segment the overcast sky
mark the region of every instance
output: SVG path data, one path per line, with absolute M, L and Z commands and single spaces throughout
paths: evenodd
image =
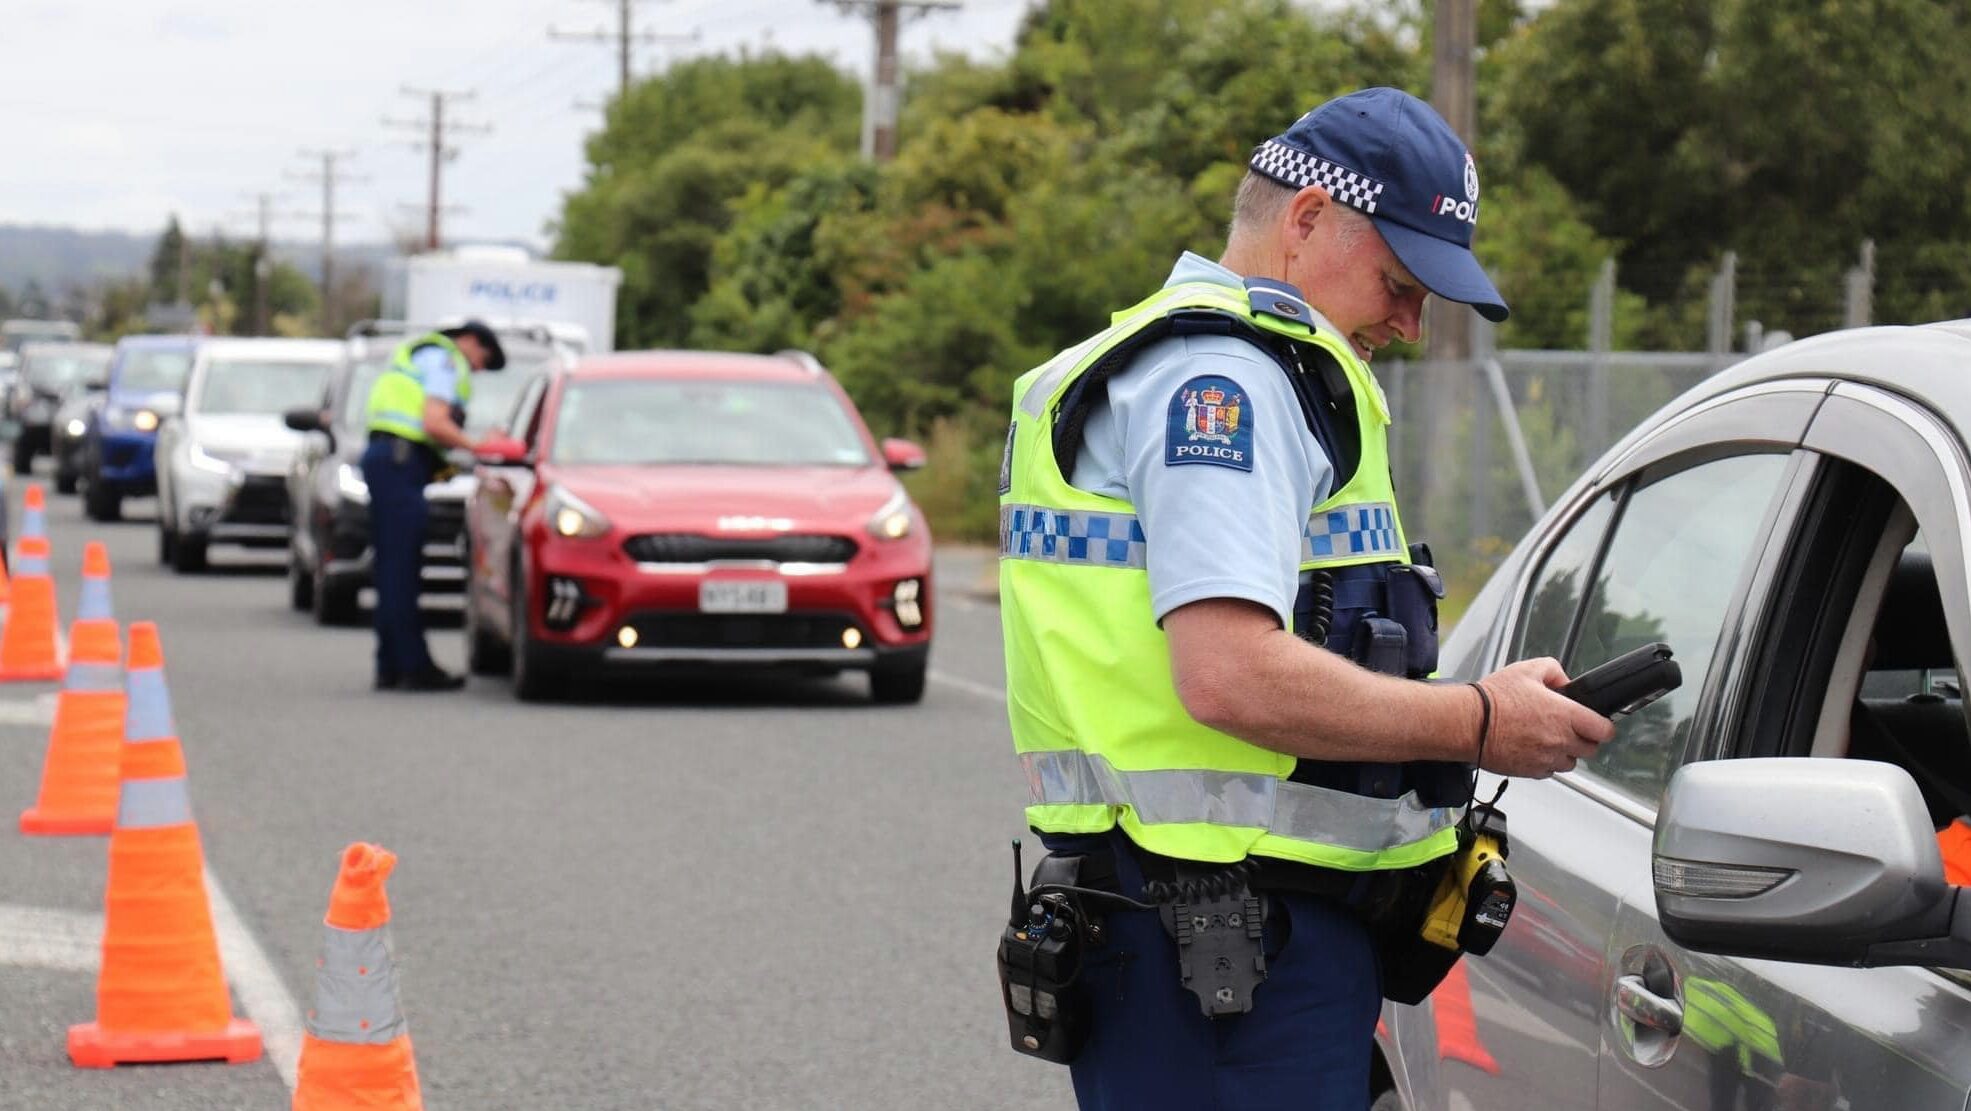
M 600 122 L 600 111 L 575 102 L 599 102 L 618 82 L 615 46 L 551 41 L 546 30 L 614 30 L 616 0 L 307 0 L 7 0 L 0 42 L 0 221 L 154 232 L 174 210 L 200 235 L 217 225 L 251 236 L 256 192 L 277 191 L 281 211 L 319 212 L 321 186 L 291 177 L 321 170 L 301 149 L 331 147 L 355 152 L 342 166 L 361 178 L 338 193 L 338 242 L 382 240 L 395 228 L 422 228 L 428 166 L 415 132 L 386 128 L 381 118 L 425 119 L 429 104 L 400 94 L 402 84 L 477 92 L 456 110 L 463 120 L 492 124 L 491 133 L 459 137 L 460 154 L 445 170 L 445 198 L 471 210 L 446 218 L 446 240 L 521 239 L 545 246 L 544 226 L 559 210 L 560 196 L 581 182 L 583 136 Z M 643 30 L 698 34 L 695 43 L 637 46 L 634 70 L 647 74 L 678 58 L 769 46 L 788 52 L 817 52 L 864 76 L 870 70 L 874 38 L 867 20 L 815 0 L 641 0 L 632 19 Z M 943 49 L 1003 57 L 1029 0 L 965 0 L 964 8 L 905 22 L 902 41 L 907 61 Z M 317 238 L 318 218 L 290 217 L 274 223 L 277 239 Z

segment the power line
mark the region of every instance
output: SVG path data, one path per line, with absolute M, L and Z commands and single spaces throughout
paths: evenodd
M 614 0 L 618 14 L 618 25 L 614 33 L 600 28 L 591 32 L 564 32 L 550 26 L 547 33 L 552 40 L 608 43 L 613 39 L 617 47 L 619 74 L 619 97 L 626 96 L 629 88 L 631 67 L 631 46 L 632 42 L 651 43 L 672 43 L 696 41 L 698 36 L 695 30 L 688 35 L 670 34 L 632 30 L 632 12 L 638 0 Z
M 895 156 L 899 98 L 898 38 L 902 19 L 905 14 L 920 18 L 934 11 L 956 11 L 963 6 L 956 0 L 819 0 L 824 3 L 833 3 L 846 14 L 862 14 L 871 20 L 875 36 L 875 62 L 870 91 L 866 97 L 861 147 L 863 156 L 879 162 L 889 161 Z
M 447 145 L 447 134 L 483 134 L 491 130 L 489 125 L 448 122 L 445 113 L 448 102 L 468 101 L 477 96 L 475 92 L 416 88 L 404 86 L 402 95 L 430 99 L 429 117 L 422 120 L 398 120 L 384 117 L 384 126 L 422 130 L 428 129 L 428 138 L 415 145 L 427 150 L 429 157 L 428 193 L 425 206 L 426 226 L 425 247 L 436 251 L 441 245 L 441 213 L 465 211 L 457 206 L 447 206 L 442 203 L 442 166 L 458 155 L 458 147 Z

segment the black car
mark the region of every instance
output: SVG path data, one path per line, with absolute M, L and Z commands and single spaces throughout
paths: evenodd
M 395 349 L 409 333 L 401 327 L 374 321 L 351 330 L 346 361 L 332 377 L 320 411 L 301 410 L 287 414 L 289 426 L 314 433 L 298 455 L 288 477 L 291 527 L 289 549 L 290 601 L 295 610 L 311 611 L 323 625 L 349 624 L 358 618 L 360 591 L 371 583 L 372 554 L 370 543 L 367 488 L 359 465 L 367 443 L 366 410 L 370 388 L 389 365 Z M 554 344 L 544 329 L 501 329 L 507 364 L 501 372 L 475 375 L 465 424 L 468 435 L 479 437 L 506 415 L 524 384 L 573 353 Z M 427 487 L 428 515 L 422 589 L 429 594 L 460 593 L 465 578 L 461 552 L 465 506 L 474 482 L 469 459 L 456 475 Z
M 58 344 L 36 343 L 23 347 L 19 374 L 6 399 L 7 416 L 19 425 L 13 444 L 13 470 L 18 474 L 29 473 L 35 456 L 51 451 L 54 416 L 74 385 L 95 381 L 106 382 L 112 347 L 98 344 Z

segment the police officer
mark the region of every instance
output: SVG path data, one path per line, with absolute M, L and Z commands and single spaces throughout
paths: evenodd
M 431 691 L 462 688 L 463 678 L 437 668 L 427 649 L 419 604 L 422 554 L 428 511 L 423 489 L 445 465 L 446 450 L 475 447 L 462 429 L 473 371 L 502 369 L 506 360 L 496 334 L 485 324 L 476 320 L 410 340 L 395 351 L 391 367 L 375 382 L 368 399 L 369 444 L 361 462 L 368 489 L 376 603 L 374 617 L 376 635 L 375 686 L 378 690 Z
M 1612 734 L 1610 722 L 1554 692 L 1566 679 L 1552 658 L 1520 662 L 1468 685 L 1416 682 L 1436 669 L 1436 573 L 1404 533 L 1388 472 L 1386 401 L 1367 364 L 1385 343 L 1417 340 L 1426 296 L 1469 304 L 1495 322 L 1508 310 L 1469 249 L 1478 203 L 1477 169 L 1459 138 L 1428 105 L 1396 89 L 1369 89 L 1322 104 L 1253 152 L 1221 261 L 1184 253 L 1163 288 L 1018 382 L 1001 481 L 1001 590 L 1011 730 L 1030 788 L 1028 819 L 1053 856 L 1075 861 L 1082 883 L 1161 905 L 1158 911 L 1110 908 L 1078 978 L 1093 1024 L 1071 1069 L 1082 1108 L 1363 1108 L 1368 1102 L 1370 1052 L 1385 981 L 1410 970 L 1378 958 L 1417 938 L 1417 919 L 1375 923 L 1406 878 L 1459 851 L 1458 818 L 1471 793 L 1471 766 L 1535 778 L 1570 769 Z M 1230 893 L 1263 898 L 1263 931 L 1248 956 L 1197 962 L 1201 950 L 1170 907 Z

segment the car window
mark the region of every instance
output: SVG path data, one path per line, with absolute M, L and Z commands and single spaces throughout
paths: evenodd
M 129 351 L 117 370 L 118 389 L 133 392 L 157 392 L 182 390 L 192 364 L 192 356 L 189 350 L 163 350 L 139 348 Z
M 557 410 L 552 451 L 554 460 L 565 463 L 802 466 L 866 466 L 870 459 L 862 439 L 837 396 L 820 385 L 713 379 L 621 379 L 575 380 L 563 392 Z
M 214 414 L 260 414 L 277 415 L 289 409 L 318 405 L 334 365 L 324 362 L 235 359 L 214 359 L 205 369 L 196 408 L 200 412 Z
M 1563 663 L 1575 675 L 1651 642 L 1668 642 L 1681 666 L 1683 681 L 1681 688 L 1622 721 L 1616 736 L 1578 770 L 1640 800 L 1653 804 L 1682 757 L 1692 718 L 1733 595 L 1786 470 L 1786 455 L 1758 454 L 1716 459 L 1635 489 L 1626 500 L 1579 617 L 1576 641 Z
M 1528 598 L 1528 606 L 1512 656 L 1513 660 L 1542 656 L 1563 657 L 1575 614 L 1579 610 L 1593 559 L 1598 554 L 1620 491 L 1610 491 L 1597 498 L 1570 526 L 1568 530 L 1548 552 Z
M 514 411 L 508 423 L 508 434 L 519 438 L 528 447 L 535 446 L 538 429 L 538 414 L 547 386 L 547 377 L 543 375 L 529 382 L 515 406 Z

